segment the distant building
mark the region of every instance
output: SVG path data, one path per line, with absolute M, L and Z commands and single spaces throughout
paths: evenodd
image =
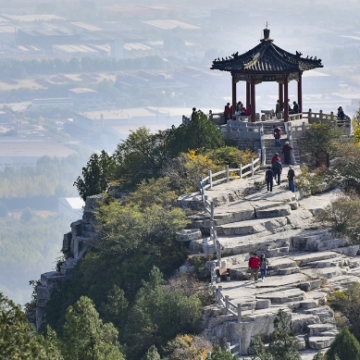
M 72 101 L 75 108 L 86 109 L 95 109 L 99 108 L 102 104 L 102 96 L 96 91 L 91 89 L 85 88 L 74 88 L 69 90 L 69 97 Z
M 64 158 L 75 153 L 75 151 L 62 144 L 51 141 L 51 139 L 33 139 L 7 138 L 3 137 L 0 142 L 0 171 L 2 171 L 8 167 L 19 169 L 22 167 L 34 167 L 40 158 L 46 155 L 51 157 Z
M 48 107 L 69 108 L 73 106 L 73 100 L 70 98 L 44 98 L 40 99 L 33 99 L 30 108 Z
M 26 46 L 30 45 L 37 46 L 41 48 L 51 50 L 53 44 L 67 44 L 76 43 L 80 42 L 80 35 L 66 30 L 67 29 L 53 29 L 49 27 L 45 29 L 19 29 L 17 33 L 17 40 L 16 38 L 17 45 L 22 45 Z
M 83 208 L 85 205 L 85 203 L 82 198 L 78 197 L 60 197 L 58 200 L 58 213 L 63 213 L 75 215 L 78 215 L 79 218 L 81 218 L 83 214 Z

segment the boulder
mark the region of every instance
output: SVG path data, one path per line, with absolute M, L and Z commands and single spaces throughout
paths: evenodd
M 198 240 L 202 238 L 202 234 L 200 230 L 201 229 L 185 229 L 183 230 L 182 230 L 175 235 L 177 235 L 176 239 L 181 242 L 186 242 L 196 240 Z

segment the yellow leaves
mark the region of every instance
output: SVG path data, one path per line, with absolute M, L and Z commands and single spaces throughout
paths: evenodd
M 354 137 L 358 146 L 360 146 L 360 123 L 358 123 L 354 120 L 352 120 L 352 123 L 354 131 Z

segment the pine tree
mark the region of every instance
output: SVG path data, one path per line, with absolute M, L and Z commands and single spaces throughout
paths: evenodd
M 109 181 L 114 178 L 115 160 L 110 156 L 103 150 L 100 155 L 96 154 L 97 153 L 92 154 L 88 162 L 87 161 L 87 166 L 82 168 L 82 179 L 80 175 L 74 183 L 78 190 L 79 194 L 85 202 L 87 196 L 89 196 L 101 193 L 106 190 Z
M 299 339 L 292 334 L 291 325 L 291 320 L 290 316 L 282 310 L 279 310 L 278 314 L 274 321 L 274 332 L 270 335 L 270 339 L 269 352 L 275 360 L 301 360 L 301 357 L 298 351 L 299 345 Z
M 97 312 L 91 299 L 83 296 L 79 300 L 75 305 L 68 308 L 66 315 L 66 321 L 63 328 L 63 352 L 65 360 L 122 360 L 124 359 L 117 341 L 118 333 L 111 322 L 104 325 Z
M 325 353 L 328 360 L 336 360 L 336 356 L 341 360 L 360 360 L 360 345 L 357 339 L 350 332 L 347 328 L 343 328 L 337 335 L 334 341 L 331 345 L 329 350 Z
M 161 360 L 161 358 L 155 345 L 152 345 L 146 353 L 142 359 L 143 360 Z
M 322 352 L 318 352 L 313 358 L 313 360 L 325 360 L 325 358 Z
M 20 359 L 33 360 L 63 360 L 58 347 L 58 343 L 55 333 L 48 329 L 47 334 L 44 336 L 37 335 L 35 331 L 31 327 L 25 315 L 19 306 L 17 306 L 0 292 L 0 360 L 16 360 Z

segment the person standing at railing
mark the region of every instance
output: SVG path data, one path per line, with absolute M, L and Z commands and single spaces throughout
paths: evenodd
M 193 108 L 192 109 L 192 113 L 190 117 L 190 120 L 194 120 L 194 117 L 195 119 L 197 109 L 195 107 Z
M 280 185 L 281 179 L 282 167 L 281 162 L 277 160 L 272 166 L 272 171 L 273 171 L 275 175 L 275 180 L 277 176 L 277 180 L 279 186 Z
M 290 165 L 291 163 L 291 151 L 293 150 L 293 146 L 292 148 L 290 144 L 289 146 L 289 141 L 286 141 L 284 147 L 283 145 L 282 153 L 284 156 L 284 161 L 286 165 Z
M 260 266 L 260 260 L 256 253 L 253 253 L 250 258 L 248 262 L 248 266 L 250 270 L 250 281 L 253 277 L 255 282 L 258 280 L 258 274 Z
M 345 114 L 341 106 L 338 108 L 338 110 L 337 115 L 339 119 L 344 120 L 345 116 Z
M 295 102 L 297 101 L 293 101 L 293 107 L 291 111 L 289 112 L 292 114 L 298 114 L 299 112 L 299 105 Z
M 267 186 L 267 191 L 273 192 L 272 191 L 274 177 L 275 176 L 273 171 L 272 170 L 270 166 L 269 166 L 265 174 L 265 179 Z
M 227 103 L 227 104 L 224 109 L 224 113 L 225 121 L 229 120 L 231 117 L 231 112 L 232 112 L 231 108 L 230 103 Z

